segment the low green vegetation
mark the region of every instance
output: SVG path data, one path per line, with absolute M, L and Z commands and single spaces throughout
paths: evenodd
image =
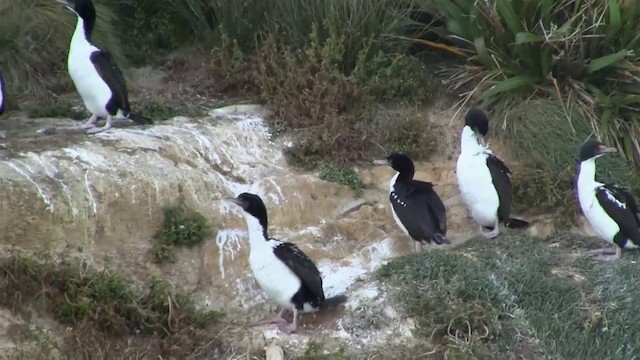
M 179 246 L 192 247 L 201 244 L 210 234 L 210 226 L 206 217 L 201 213 L 191 208 L 185 203 L 185 199 L 181 195 L 175 205 L 168 206 L 163 209 L 164 215 L 163 222 L 155 237 L 160 243 L 155 246 L 153 250 L 156 260 L 161 263 L 175 261 L 174 247 Z
M 0 297 L 0 305 L 17 313 L 23 314 L 35 311 L 41 316 L 49 316 L 67 328 L 59 340 L 48 337 L 42 330 L 26 328 L 22 330 L 27 340 L 36 341 L 37 345 L 33 347 L 18 347 L 12 356 L 16 359 L 55 359 L 58 354 L 66 358 L 138 358 L 142 356 L 173 358 L 184 358 L 196 351 L 212 351 L 218 346 L 211 332 L 223 315 L 216 311 L 200 311 L 189 296 L 180 290 L 174 290 L 163 280 L 151 278 L 143 288 L 136 287 L 128 280 L 109 270 L 96 270 L 82 261 L 67 259 L 61 262 L 45 255 L 36 256 L 18 253 L 12 253 L 0 260 L 0 275 L 3 287 Z
M 340 167 L 328 164 L 325 164 L 320 167 L 319 177 L 323 180 L 348 186 L 353 189 L 355 197 L 361 197 L 364 191 L 364 186 L 356 172 L 352 168 Z
M 638 255 L 631 251 L 624 254 L 622 260 L 613 263 L 601 262 L 579 255 L 586 249 L 602 247 L 604 243 L 599 240 L 568 234 L 557 234 L 548 238 L 535 238 L 508 232 L 493 241 L 474 239 L 452 252 L 433 251 L 396 258 L 379 270 L 380 279 L 391 286 L 404 311 L 417 322 L 416 334 L 433 343 L 439 353 L 455 358 L 479 358 L 508 359 L 512 358 L 625 359 L 640 350 L 634 335 L 640 328 L 638 314 L 631 300 L 640 294 L 636 279 Z

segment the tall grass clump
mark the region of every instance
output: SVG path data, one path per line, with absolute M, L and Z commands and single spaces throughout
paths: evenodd
M 69 44 L 76 22 L 76 16 L 62 4 L 48 0 L 2 0 L 0 4 L 0 62 L 9 93 L 36 97 L 40 98 L 48 96 L 49 92 L 60 92 L 73 89 L 66 70 L 66 59 Z M 126 64 L 116 33 L 116 14 L 106 5 L 106 1 L 95 3 L 98 18 L 95 30 L 94 41 L 109 50 L 122 68 Z
M 496 115 L 503 116 L 510 107 L 527 98 L 558 98 L 566 118 L 574 118 L 573 113 L 584 117 L 605 141 L 618 147 L 626 157 L 640 164 L 640 144 L 636 140 L 640 134 L 640 85 L 638 81 L 640 48 L 640 1 L 596 0 L 523 0 L 519 1 L 493 0 L 483 2 L 464 0 L 420 0 L 423 6 L 440 15 L 446 23 L 447 35 L 461 42 L 462 50 L 468 54 L 470 62 L 458 68 L 451 81 L 452 88 L 466 91 L 467 98 L 478 98 Z

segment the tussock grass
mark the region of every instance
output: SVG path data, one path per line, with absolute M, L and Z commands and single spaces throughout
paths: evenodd
M 464 57 L 472 63 L 459 66 L 451 78 L 451 87 L 465 93 L 465 100 L 480 101 L 495 114 L 503 115 L 515 104 L 528 98 L 557 98 L 562 104 L 562 109 L 567 119 L 574 113 L 579 113 L 607 141 L 618 147 L 626 156 L 640 164 L 640 145 L 636 140 L 640 131 L 638 112 L 640 88 L 637 78 L 640 69 L 637 54 L 640 49 L 640 40 L 637 35 L 640 29 L 637 19 L 640 14 L 640 4 L 635 1 L 566 0 L 552 1 L 525 0 L 516 2 L 504 0 L 478 2 L 461 0 L 420 1 L 424 7 L 441 16 L 446 38 L 457 39 Z
M 548 238 L 534 238 L 509 232 L 494 241 L 474 239 L 452 252 L 436 251 L 396 258 L 380 269 L 379 276 L 389 284 L 395 284 L 396 297 L 408 315 L 416 320 L 419 334 L 438 345 L 442 353 L 478 358 L 511 358 L 515 357 L 538 358 L 622 359 L 639 350 L 634 337 L 638 326 L 637 313 L 631 304 L 640 289 L 635 280 L 637 253 L 627 252 L 622 260 L 614 264 L 596 262 L 592 259 L 579 257 L 574 249 L 603 246 L 601 241 L 569 234 L 557 234 Z
M 3 288 L 0 297 L 0 304 L 16 313 L 34 310 L 39 314 L 50 316 L 62 325 L 69 326 L 60 341 L 28 331 L 39 343 L 35 348 L 26 347 L 17 349 L 13 356 L 17 358 L 55 358 L 56 354 L 69 358 L 117 358 L 172 357 L 184 358 L 196 352 L 220 346 L 212 332 L 221 315 L 218 311 L 200 311 L 187 294 L 173 288 L 165 281 L 152 278 L 144 289 L 137 288 L 124 278 L 108 270 L 100 271 L 93 269 L 84 262 L 72 260 L 58 261 L 46 255 L 36 256 L 14 252 L 0 259 L 0 277 Z

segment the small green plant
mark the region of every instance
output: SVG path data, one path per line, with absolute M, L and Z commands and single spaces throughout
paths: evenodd
M 175 261 L 175 258 L 172 251 L 174 246 L 183 246 L 192 247 L 201 243 L 210 235 L 210 227 L 205 216 L 199 212 L 187 206 L 184 199 L 183 195 L 181 194 L 176 205 L 169 206 L 163 209 L 164 217 L 161 229 L 156 233 L 155 237 L 160 243 L 153 248 L 157 262 Z
M 177 108 L 175 105 L 158 98 L 154 98 L 142 102 L 140 108 L 140 112 L 146 116 L 156 121 L 162 121 L 167 120 L 180 115 L 183 109 Z M 186 116 L 186 111 L 181 114 Z
M 356 173 L 352 168 L 342 167 L 327 164 L 321 166 L 319 175 L 320 179 L 327 181 L 336 183 L 348 186 L 352 188 L 356 197 L 362 197 L 364 190 L 364 186 L 361 181 L 359 177 Z

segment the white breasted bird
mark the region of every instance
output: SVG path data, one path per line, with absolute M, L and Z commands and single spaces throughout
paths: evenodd
M 79 128 L 88 129 L 87 133 L 98 133 L 111 128 L 114 119 L 129 119 L 138 124 L 153 124 L 152 120 L 131 111 L 125 79 L 110 53 L 103 49 L 99 48 L 92 43 L 92 36 L 96 20 L 96 13 L 95 8 L 91 0 L 56 0 L 65 5 L 77 15 L 77 24 L 71 39 L 68 57 L 68 72 L 88 111 L 92 114 L 89 120 Z M 107 118 L 104 127 L 96 127 L 97 118 Z
M 267 210 L 263 201 L 258 195 L 245 192 L 230 200 L 243 208 L 249 234 L 250 246 L 249 264 L 255 279 L 266 294 L 279 305 L 283 308 L 278 315 L 272 322 L 280 324 L 280 330 L 287 333 L 295 332 L 297 328 L 297 318 L 299 312 L 312 312 L 329 309 L 344 303 L 347 299 L 346 295 L 341 295 L 325 298 L 321 274 L 312 260 L 293 243 L 282 241 L 268 237 L 268 223 Z M 290 325 L 281 316 L 284 309 L 291 309 L 293 313 L 293 321 Z
M 603 239 L 615 245 L 615 255 L 609 254 L 607 249 L 601 249 L 591 252 L 596 254 L 601 253 L 603 257 L 599 259 L 605 260 L 620 259 L 623 249 L 640 248 L 640 212 L 633 196 L 618 184 L 604 184 L 595 180 L 596 166 L 596 159 L 605 154 L 616 152 L 615 148 L 605 146 L 599 140 L 589 139 L 579 148 L 579 171 L 577 185 L 579 202 L 584 215 L 597 234 Z

